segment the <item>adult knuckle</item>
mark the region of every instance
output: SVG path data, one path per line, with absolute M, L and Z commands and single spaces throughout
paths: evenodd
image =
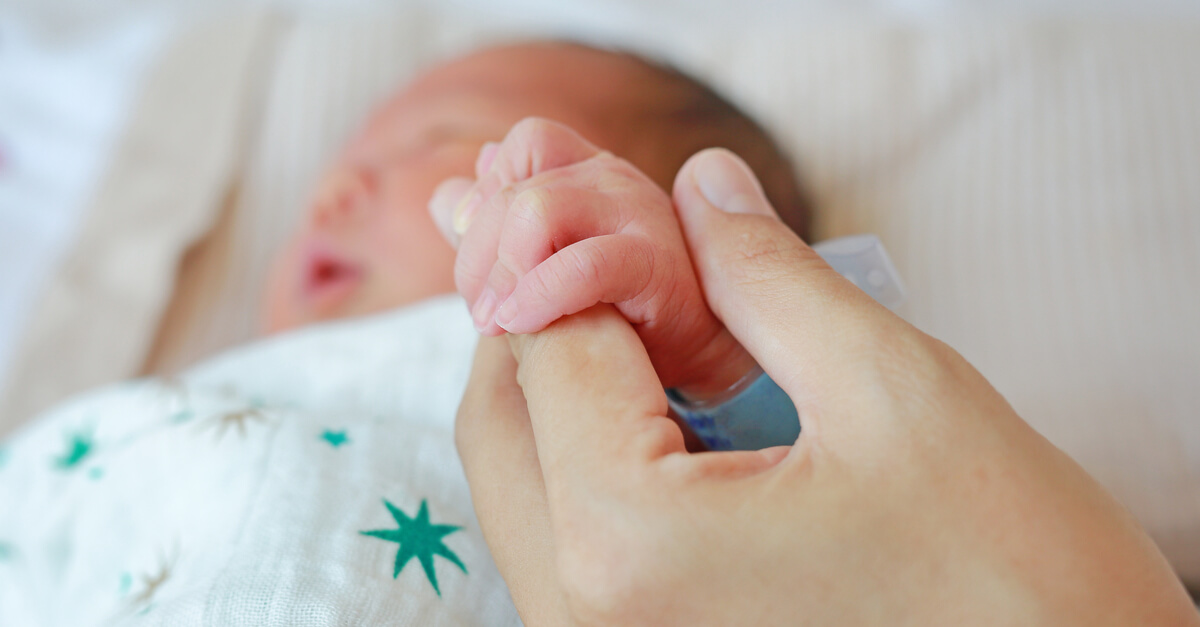
M 819 258 L 809 250 L 799 245 L 793 239 L 781 237 L 775 233 L 766 233 L 759 230 L 747 230 L 738 234 L 730 246 L 726 247 L 721 256 L 720 262 L 727 275 L 737 285 L 752 285 L 775 281 L 783 277 L 792 275 L 808 266 L 820 263 Z

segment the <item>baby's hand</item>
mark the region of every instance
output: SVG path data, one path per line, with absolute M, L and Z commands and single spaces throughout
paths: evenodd
M 501 144 L 485 145 L 476 164 L 476 181 L 455 178 L 442 183 L 429 204 L 435 220 L 453 242 L 461 237 L 455 271 L 456 286 L 469 305 L 476 327 L 485 335 L 538 332 L 555 320 L 601 303 L 612 303 L 637 330 L 664 385 L 702 394 L 716 392 L 733 384 L 753 366 L 753 361 L 706 306 L 669 196 L 633 165 L 597 148 L 564 125 L 532 117 L 515 125 Z

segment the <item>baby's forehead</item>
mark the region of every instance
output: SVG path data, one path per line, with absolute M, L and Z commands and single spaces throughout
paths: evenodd
M 588 135 L 605 134 L 611 137 L 621 133 L 622 122 L 644 114 L 657 103 L 666 87 L 645 64 L 628 55 L 557 43 L 533 43 L 487 49 L 431 67 L 380 105 L 346 147 L 349 154 L 362 154 L 391 149 L 394 142 L 415 141 L 413 135 L 436 135 L 440 133 L 466 133 L 482 137 L 483 141 L 500 139 L 515 122 L 527 116 L 548 117 L 565 123 Z

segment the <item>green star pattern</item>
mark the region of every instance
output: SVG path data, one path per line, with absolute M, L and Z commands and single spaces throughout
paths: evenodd
M 82 432 L 78 432 L 70 435 L 67 445 L 68 447 L 64 454 L 55 460 L 55 465 L 62 470 L 70 469 L 80 464 L 91 452 L 93 448 L 93 441 L 89 434 Z
M 426 500 L 422 500 L 419 511 L 415 518 L 411 518 L 384 498 L 383 502 L 399 526 L 398 529 L 361 531 L 361 534 L 400 544 L 396 557 L 393 576 L 396 579 L 404 567 L 414 557 L 418 559 L 428 580 L 439 597 L 440 592 L 434 568 L 434 555 L 439 555 L 456 565 L 466 574 L 467 569 L 457 555 L 444 545 L 442 538 L 460 529 L 457 525 L 430 525 Z
M 320 437 L 335 449 L 348 442 L 348 438 L 345 431 L 339 431 L 325 430 Z

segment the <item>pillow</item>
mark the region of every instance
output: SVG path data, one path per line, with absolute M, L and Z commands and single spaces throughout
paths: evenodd
M 237 163 L 250 98 L 268 28 L 267 13 L 255 10 L 225 19 L 206 19 L 175 30 L 144 78 L 125 128 L 93 198 L 88 203 L 69 253 L 49 274 L 17 347 L 11 371 L 0 396 L 0 436 L 34 413 L 69 394 L 137 372 L 150 345 L 157 322 L 169 298 L 179 259 L 188 245 L 210 228 Z

